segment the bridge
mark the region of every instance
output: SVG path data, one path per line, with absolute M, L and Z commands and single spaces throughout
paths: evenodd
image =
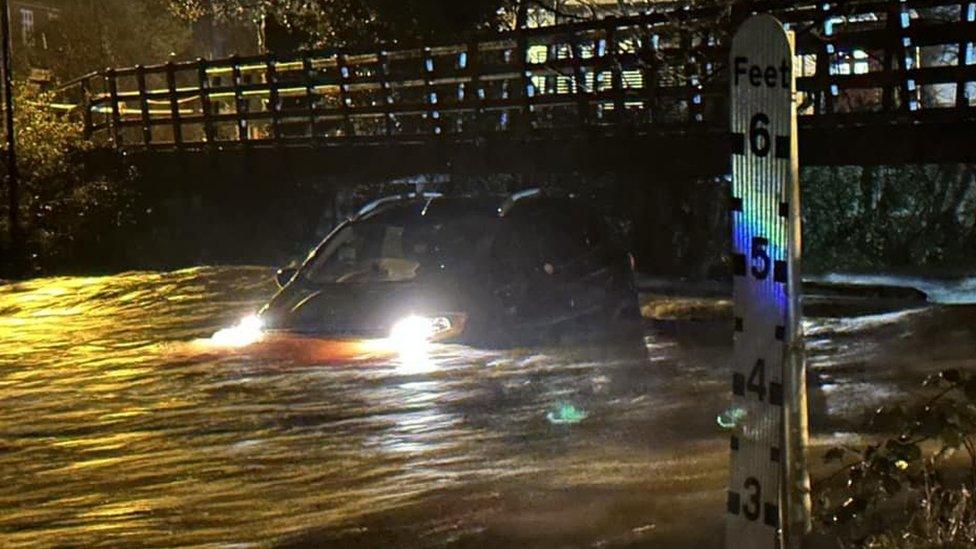
M 308 153 L 334 171 L 382 171 L 419 172 L 460 166 L 516 169 L 573 167 L 642 170 L 651 165 L 681 173 L 719 174 L 728 172 L 728 30 L 753 11 L 771 12 L 794 31 L 802 165 L 976 161 L 976 44 L 976 2 L 925 0 L 856 0 L 835 2 L 754 1 L 737 3 L 730 13 L 717 8 L 669 11 L 500 33 L 464 43 L 405 49 L 307 51 L 286 57 L 267 55 L 108 69 L 83 76 L 62 88 L 65 98 L 79 105 L 87 137 L 107 148 L 128 154 L 179 155 L 206 153 L 248 156 Z

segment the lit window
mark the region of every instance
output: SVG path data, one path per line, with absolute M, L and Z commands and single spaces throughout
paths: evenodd
M 527 56 L 527 61 L 530 63 L 542 63 L 546 62 L 548 53 L 546 45 L 533 45 L 528 47 Z
M 869 67 L 868 56 L 866 52 L 862 50 L 854 50 L 853 55 L 854 60 L 853 69 L 854 74 L 864 74 L 869 72 Z
M 21 19 L 21 34 L 23 43 L 26 45 L 32 46 L 34 41 L 34 15 L 33 10 L 24 8 L 20 9 Z
M 868 54 L 862 50 L 855 50 L 850 54 L 841 56 L 840 60 L 835 63 L 833 69 L 833 74 L 847 75 L 854 74 L 865 74 L 870 71 L 869 58 Z

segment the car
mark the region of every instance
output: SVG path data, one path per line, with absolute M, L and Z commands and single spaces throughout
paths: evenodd
M 282 268 L 275 274 L 280 290 L 257 314 L 263 329 L 300 334 L 363 338 L 387 338 L 409 345 L 420 340 L 497 346 L 560 341 L 566 338 L 609 340 L 639 336 L 641 328 L 632 256 L 620 244 L 602 218 L 578 198 L 532 189 L 509 195 L 447 196 L 436 193 L 412 193 L 378 199 L 335 228 L 308 256 L 299 268 Z

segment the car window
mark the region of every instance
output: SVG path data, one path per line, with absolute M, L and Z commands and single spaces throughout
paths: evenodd
M 461 216 L 444 219 L 430 220 L 421 219 L 408 223 L 387 223 L 380 219 L 351 223 L 333 235 L 305 266 L 303 273 L 306 279 L 314 283 L 392 282 L 412 280 L 424 273 L 476 268 L 478 251 L 485 248 L 484 241 L 492 236 L 485 218 L 477 216 Z
M 546 254 L 548 259 L 558 264 L 564 264 L 582 259 L 605 245 L 605 232 L 599 217 L 576 205 L 560 205 L 548 208 L 537 217 L 538 230 L 545 240 Z
M 376 281 L 400 281 L 415 278 L 419 266 L 419 262 L 406 256 L 403 249 L 403 228 L 393 225 L 370 223 L 349 224 L 334 234 L 320 251 L 312 259 L 303 270 L 303 275 L 313 283 L 336 283 Z

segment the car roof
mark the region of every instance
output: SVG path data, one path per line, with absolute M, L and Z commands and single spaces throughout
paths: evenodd
M 438 193 L 409 194 L 384 197 L 365 206 L 352 218 L 353 222 L 377 219 L 388 221 L 395 219 L 406 222 L 413 218 L 431 220 L 454 218 L 465 216 L 496 218 L 505 217 L 524 207 L 535 208 L 550 206 L 569 206 L 582 204 L 569 195 L 556 195 L 537 189 L 529 189 L 511 194 L 445 196 Z

